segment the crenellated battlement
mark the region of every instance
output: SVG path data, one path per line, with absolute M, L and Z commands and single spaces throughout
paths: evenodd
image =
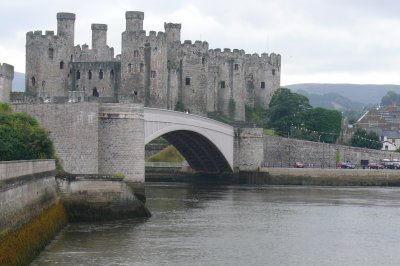
M 150 31 L 147 35 L 146 31 L 142 30 L 140 31 L 126 31 L 122 33 L 122 42 L 133 42 L 140 46 L 144 46 L 147 42 L 148 43 L 152 46 L 157 46 L 164 45 L 166 42 L 165 33 L 160 31 L 158 32 L 154 31 Z
M 186 40 L 181 44 L 180 45 L 180 49 L 183 49 L 184 51 L 191 52 L 196 52 L 196 51 L 204 53 L 208 52 L 209 46 L 208 42 L 204 41 L 205 42 L 197 40 L 196 40 L 193 44 L 191 40 Z

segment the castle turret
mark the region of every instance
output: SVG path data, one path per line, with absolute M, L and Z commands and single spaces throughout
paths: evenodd
M 10 101 L 10 97 L 12 86 L 12 81 L 14 77 L 14 67 L 11 65 L 4 63 L 5 64 L 0 64 L 0 102 L 8 102 Z
M 68 39 L 69 44 L 74 44 L 74 30 L 75 14 L 62 12 L 63 13 L 57 13 L 57 35 L 59 36 L 63 36 L 67 41 Z
M 127 11 L 126 14 L 126 31 L 142 31 L 143 29 L 143 27 L 144 13 L 139 11 Z
M 167 41 L 169 43 L 177 41 L 180 41 L 181 29 L 181 24 L 169 23 L 164 23 L 164 27 L 166 35 Z
M 92 48 L 95 49 L 101 49 L 107 46 L 107 25 L 105 24 L 93 24 L 91 25 L 92 33 Z

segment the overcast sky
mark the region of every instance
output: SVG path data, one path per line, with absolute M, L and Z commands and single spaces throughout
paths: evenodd
M 34 30 L 56 30 L 56 12 L 71 12 L 76 14 L 75 31 L 75 45 L 87 43 L 91 46 L 91 23 L 101 23 L 108 24 L 108 44 L 115 49 L 116 54 L 120 53 L 121 41 L 121 34 L 125 27 L 125 11 L 145 11 L 144 30 L 163 31 L 164 22 L 182 23 L 181 40 L 200 40 L 207 41 L 211 48 L 234 48 L 243 49 L 248 53 L 276 52 L 282 55 L 282 69 L 281 84 L 286 85 L 298 83 L 344 83 L 375 84 L 400 84 L 400 0 L 235 0 L 226 1 L 214 0 L 144 0 L 140 1 L 132 0 L 58 0 L 54 1 L 42 0 L 4 0 L 1 5 L 0 16 L 0 61 L 14 65 L 17 72 L 25 72 L 25 33 Z

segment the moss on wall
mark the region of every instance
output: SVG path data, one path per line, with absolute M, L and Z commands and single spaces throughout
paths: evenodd
M 54 236 L 57 232 L 65 226 L 67 222 L 67 217 L 65 209 L 61 203 L 58 203 L 46 209 L 38 216 L 33 219 L 27 224 L 15 232 L 8 232 L 4 235 L 0 237 L 0 265 L 25 265 L 29 264 Z

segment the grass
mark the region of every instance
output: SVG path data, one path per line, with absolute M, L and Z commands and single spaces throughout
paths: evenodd
M 181 162 L 185 159 L 183 157 L 176 148 L 171 145 L 168 146 L 159 152 L 151 156 L 146 159 L 147 162 Z
M 265 135 L 277 136 L 276 132 L 272 129 L 264 129 L 263 132 L 264 136 Z

